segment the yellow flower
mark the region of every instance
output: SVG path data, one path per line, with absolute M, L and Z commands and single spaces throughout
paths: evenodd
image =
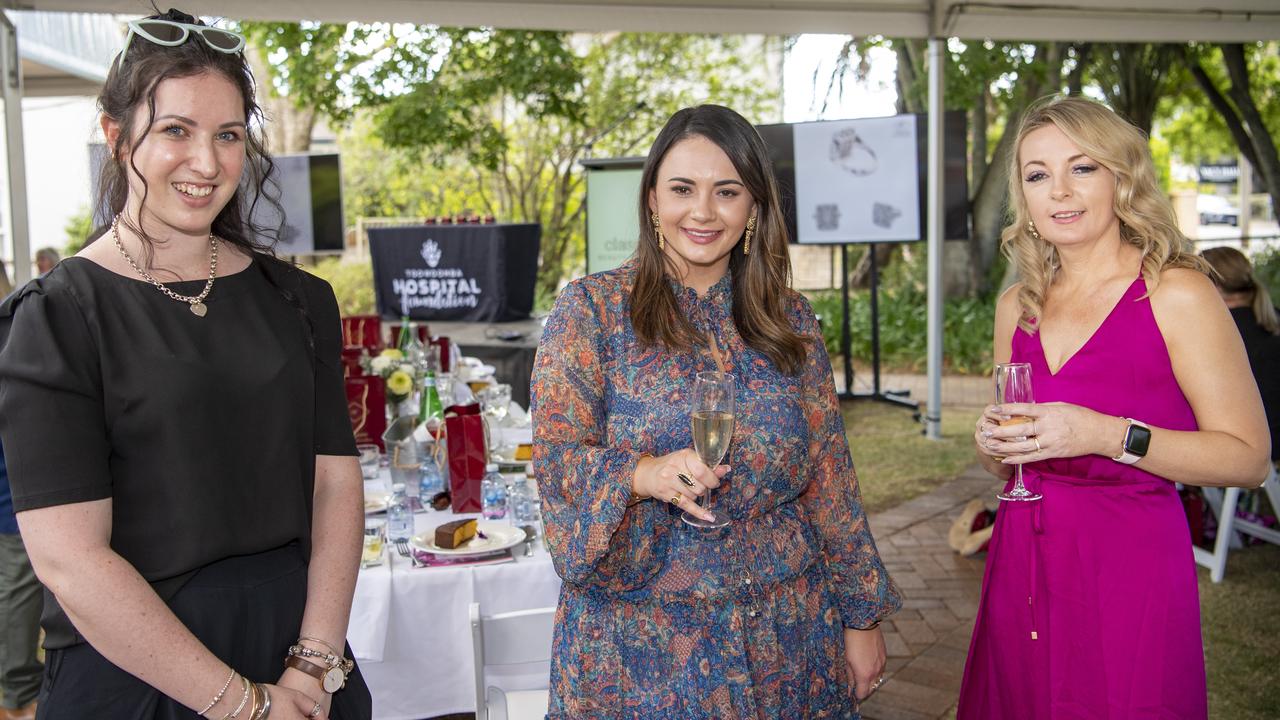
M 387 348 L 381 351 L 380 356 L 395 359 L 403 359 L 404 356 L 402 351 L 396 348 Z
M 406 396 L 411 393 L 413 386 L 413 379 L 408 373 L 402 370 L 395 370 L 387 379 L 387 390 L 394 395 L 401 396 Z

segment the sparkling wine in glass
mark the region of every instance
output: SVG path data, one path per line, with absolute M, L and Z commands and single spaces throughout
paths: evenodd
M 691 427 L 695 451 L 705 465 L 713 470 L 725 457 L 731 443 L 734 427 L 735 378 L 732 374 L 717 372 L 699 372 L 694 381 Z M 718 513 L 710 509 L 710 492 L 706 492 L 700 502 L 700 507 L 714 519 L 708 521 L 686 512 L 681 517 L 688 524 L 702 528 L 721 528 L 731 523 L 725 512 Z
M 1031 367 L 1029 363 L 1001 363 L 996 365 L 995 374 L 996 404 L 1012 403 L 1034 403 L 1031 375 Z M 1042 495 L 1030 491 L 1024 486 L 1022 464 L 1014 465 L 1015 481 L 1014 485 L 1009 491 L 998 494 L 998 499 L 1004 501 L 1022 502 L 1040 500 Z M 1010 425 L 1029 422 L 1030 418 L 1023 416 L 1013 416 L 1008 419 L 1000 421 L 1000 425 Z M 1014 440 L 1025 440 L 1025 437 L 1018 437 Z

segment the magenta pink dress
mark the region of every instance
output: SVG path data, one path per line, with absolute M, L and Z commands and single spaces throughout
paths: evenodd
M 987 560 L 981 599 L 960 694 L 957 720 L 1078 720 L 1203 719 L 1208 715 L 1196 576 L 1186 519 L 1172 482 L 1099 455 L 1043 461 L 1026 466 L 1025 483 L 1044 498 L 1030 503 L 1001 503 Z M 1038 335 L 1015 331 L 1011 360 L 1031 363 L 1036 401 L 1078 404 L 1109 415 L 1134 418 L 1165 429 L 1196 430 L 1195 417 L 1174 376 L 1167 351 L 1139 277 L 1085 345 L 1053 375 L 1048 368 Z

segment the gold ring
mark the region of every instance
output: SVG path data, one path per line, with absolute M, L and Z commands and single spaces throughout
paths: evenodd
M 322 709 L 322 706 L 320 702 L 316 702 L 313 708 L 306 716 L 308 718 L 317 718 Z
M 688 474 L 681 472 L 677 473 L 677 477 L 683 485 L 691 489 L 695 487 L 695 484 L 693 480 Z
M 674 505 L 678 505 L 682 498 L 682 495 L 678 494 L 672 497 L 669 502 Z
M 1037 452 L 1043 451 L 1040 443 L 1038 439 L 1038 437 L 1034 437 L 1032 438 L 1035 444 Z

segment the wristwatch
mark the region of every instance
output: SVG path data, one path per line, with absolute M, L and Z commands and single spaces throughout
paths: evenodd
M 286 667 L 291 667 L 314 677 L 319 680 L 323 691 L 331 695 L 341 689 L 345 685 L 346 676 L 340 667 L 325 668 L 296 655 L 289 655 L 285 661 Z
M 1111 459 L 1123 464 L 1130 465 L 1134 464 L 1144 457 L 1148 451 L 1151 435 L 1149 426 L 1140 421 L 1129 418 L 1123 418 L 1128 424 L 1122 446 L 1121 454 Z

